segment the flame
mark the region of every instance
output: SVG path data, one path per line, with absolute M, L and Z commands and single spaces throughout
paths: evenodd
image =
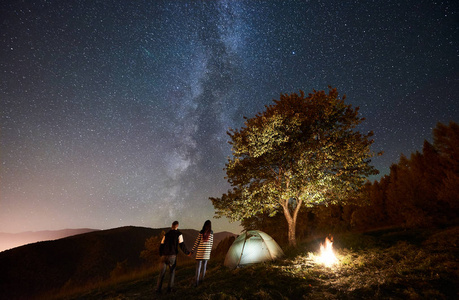
M 318 261 L 328 267 L 329 267 L 337 263 L 338 261 L 333 251 L 333 238 L 331 235 L 325 239 L 325 243 L 320 245 L 320 257 L 319 255 Z

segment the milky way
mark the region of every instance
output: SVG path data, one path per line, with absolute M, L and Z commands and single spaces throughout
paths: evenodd
M 214 213 L 209 197 L 219 196 L 228 189 L 223 167 L 231 151 L 226 130 L 243 126 L 243 116 L 251 117 L 261 111 L 282 93 L 327 89 L 328 84 L 334 87 L 367 118 L 360 131 L 375 131 L 374 151 L 384 151 L 384 156 L 373 159 L 373 163 L 384 175 L 400 156 L 421 149 L 424 139 L 431 140 L 431 133 L 437 122 L 459 121 L 458 102 L 459 87 L 458 4 L 454 1 L 422 1 L 367 3 L 355 1 L 3 1 L 1 5 L 1 75 L 0 92 L 1 109 L 0 232 L 87 227 L 103 229 L 127 225 L 166 227 L 177 218 L 183 228 L 199 228 L 206 219 L 212 219 L 216 230 L 239 231 L 239 225 L 213 219 Z

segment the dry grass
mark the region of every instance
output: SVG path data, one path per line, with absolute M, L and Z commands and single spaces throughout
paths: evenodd
M 176 280 L 176 291 L 172 294 L 166 294 L 159 297 L 154 294 L 154 285 L 157 273 L 153 273 L 107 287 L 85 292 L 73 297 L 62 297 L 66 299 L 151 299 L 155 297 L 162 299 L 458 299 L 459 267 L 458 257 L 459 227 L 449 229 L 377 232 L 369 234 L 348 234 L 335 237 L 335 253 L 340 263 L 332 267 L 326 267 L 316 262 L 315 257 L 318 253 L 318 240 L 312 240 L 304 243 L 294 250 L 287 251 L 286 259 L 271 263 L 259 264 L 234 270 L 229 270 L 221 265 L 221 260 L 210 263 L 205 283 L 197 289 L 191 286 L 195 265 L 179 265 Z

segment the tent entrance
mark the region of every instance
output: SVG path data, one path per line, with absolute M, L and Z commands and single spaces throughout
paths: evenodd
M 266 261 L 271 261 L 284 255 L 283 251 L 277 243 L 267 234 L 261 231 L 256 230 L 252 230 L 244 233 L 235 239 L 226 256 L 224 265 L 233 268 L 240 266 Z

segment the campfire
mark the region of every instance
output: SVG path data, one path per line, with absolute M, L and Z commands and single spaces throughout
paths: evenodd
M 317 261 L 323 264 L 328 267 L 330 267 L 339 262 L 335 255 L 333 251 L 333 238 L 330 234 L 329 236 L 325 238 L 325 243 L 320 245 L 320 254 L 317 258 Z

